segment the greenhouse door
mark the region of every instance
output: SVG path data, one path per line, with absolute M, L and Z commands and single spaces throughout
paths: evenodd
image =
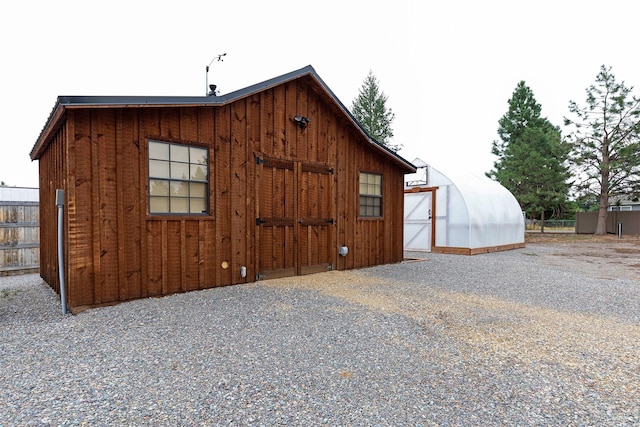
M 432 231 L 432 191 L 423 191 L 421 192 L 405 192 L 404 197 L 404 250 L 410 250 L 431 251 Z
M 306 274 L 330 270 L 334 267 L 331 260 L 335 228 L 333 214 L 334 210 L 333 195 L 333 170 L 324 165 L 298 161 L 264 158 L 257 158 L 258 175 L 257 184 L 257 193 L 258 215 L 256 219 L 257 233 L 257 271 L 256 280 Z

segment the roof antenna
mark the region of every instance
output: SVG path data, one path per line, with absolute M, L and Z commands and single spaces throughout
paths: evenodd
M 214 57 L 206 67 L 206 83 L 205 92 L 206 96 L 216 96 L 216 85 L 209 85 L 208 82 L 208 76 L 210 67 L 214 61 L 222 62 L 223 61 L 223 57 L 227 55 L 228 54 L 225 53 L 214 56 Z

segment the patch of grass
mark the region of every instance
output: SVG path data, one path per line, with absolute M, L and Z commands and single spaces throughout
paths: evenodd
M 0 298 L 8 298 L 12 296 L 18 295 L 20 292 L 20 290 L 18 289 L 12 289 L 14 290 L 8 289 L 2 289 L 2 291 L 0 291 Z

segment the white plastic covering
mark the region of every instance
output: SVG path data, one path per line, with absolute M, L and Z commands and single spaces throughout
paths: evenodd
M 0 186 L 0 201 L 9 202 L 39 202 L 39 188 L 17 187 Z
M 524 219 L 519 205 L 514 196 L 502 185 L 481 174 L 465 171 L 449 171 L 445 174 L 429 165 L 418 169 L 418 173 L 406 177 L 407 188 L 412 187 L 411 182 L 419 183 L 419 187 L 438 187 L 434 194 L 436 198 L 435 223 L 435 246 L 442 247 L 473 249 L 497 247 L 524 243 Z M 419 159 L 415 159 L 414 165 L 425 163 Z

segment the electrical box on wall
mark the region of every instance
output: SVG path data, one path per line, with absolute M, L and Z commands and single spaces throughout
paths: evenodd
M 56 205 L 59 206 L 57 207 L 64 206 L 64 190 L 60 189 L 56 189 Z
M 343 246 L 339 248 L 339 255 L 342 256 L 346 256 L 348 253 L 348 248 L 347 246 Z

